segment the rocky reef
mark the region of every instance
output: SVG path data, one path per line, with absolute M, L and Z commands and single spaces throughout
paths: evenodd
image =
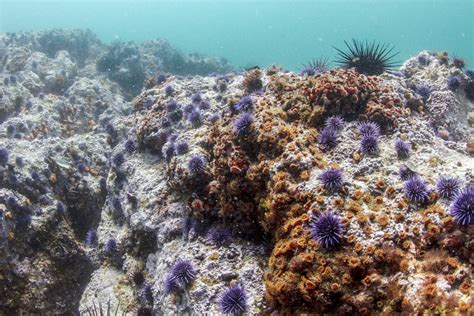
M 73 314 L 96 315 L 107 309 L 133 315 L 276 314 L 473 314 L 472 292 L 474 181 L 474 133 L 473 73 L 445 53 L 423 51 L 403 63 L 399 70 L 368 76 L 350 68 L 323 69 L 299 74 L 274 66 L 264 69 L 254 68 L 243 73 L 233 72 L 225 60 L 195 54 L 184 56 L 164 41 L 103 45 L 90 31 L 54 31 L 0 35 L 0 314 Z

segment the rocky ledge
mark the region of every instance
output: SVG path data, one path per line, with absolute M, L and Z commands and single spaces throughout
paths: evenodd
M 55 31 L 0 35 L 0 298 L 0 314 L 95 314 L 108 309 L 120 314 L 161 315 L 334 313 L 379 314 L 472 313 L 473 230 L 474 72 L 461 69 L 447 54 L 424 51 L 404 62 L 400 69 L 370 77 L 342 67 L 310 74 L 289 72 L 275 66 L 236 74 L 224 60 L 199 55 L 183 56 L 162 39 L 138 45 L 130 43 L 101 44 L 90 31 Z

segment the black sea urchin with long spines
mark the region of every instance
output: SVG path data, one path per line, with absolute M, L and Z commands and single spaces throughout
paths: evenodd
M 347 50 L 344 50 L 334 47 L 337 50 L 339 59 L 335 62 L 345 68 L 355 68 L 357 72 L 367 75 L 379 75 L 388 69 L 395 67 L 398 64 L 393 59 L 399 52 L 393 53 L 394 47 L 393 45 L 385 43 L 376 43 L 374 40 L 372 43 L 360 41 L 353 39 L 351 44 L 344 40 Z

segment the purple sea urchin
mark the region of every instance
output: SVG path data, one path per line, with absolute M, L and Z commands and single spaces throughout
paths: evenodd
M 330 128 L 336 131 L 340 131 L 342 128 L 344 124 L 344 120 L 341 116 L 337 115 L 335 115 L 326 119 L 325 123 L 325 127 L 328 128 Z
M 336 130 L 330 127 L 325 127 L 321 132 L 318 137 L 318 141 L 324 151 L 330 150 L 330 149 L 334 148 L 337 144 L 337 139 L 338 135 Z
M 321 246 L 325 248 L 330 248 L 339 245 L 341 241 L 343 231 L 343 227 L 340 219 L 338 215 L 331 211 L 326 211 L 315 218 L 311 221 L 310 226 L 310 233 L 312 238 L 320 243 Z
M 132 153 L 136 150 L 136 146 L 134 141 L 132 139 L 128 139 L 124 144 L 124 148 L 128 153 Z
M 194 104 L 190 103 L 184 106 L 184 112 L 187 114 L 191 113 L 191 112 L 196 110 L 196 108 Z
M 187 142 L 185 141 L 179 141 L 175 146 L 176 154 L 178 155 L 182 155 L 188 152 L 189 148 L 189 146 Z
M 66 210 L 66 208 L 63 202 L 62 201 L 58 201 L 56 207 L 56 212 L 61 215 L 65 214 Z
M 164 285 L 165 293 L 170 294 L 168 293 L 174 292 L 181 288 L 185 288 L 185 287 L 189 286 L 196 277 L 197 273 L 190 261 L 182 259 L 178 259 L 172 267 L 169 272 Z
M 164 158 L 167 162 L 171 161 L 172 157 L 174 156 L 175 150 L 175 144 L 172 142 L 167 142 L 162 148 L 162 154 Z
M 242 136 L 246 135 L 249 131 L 252 124 L 254 120 L 253 116 L 248 113 L 245 112 L 238 117 L 234 123 L 234 128 L 235 132 L 238 136 Z
M 409 156 L 409 144 L 400 139 L 397 139 L 395 143 L 395 147 L 397 154 L 397 156 L 401 159 L 407 159 Z
M 109 239 L 108 239 L 105 245 L 105 252 L 109 254 L 112 254 L 116 252 L 117 250 L 117 243 L 115 239 L 111 238 Z
M 208 233 L 208 238 L 214 245 L 219 247 L 225 245 L 229 243 L 231 239 L 231 234 L 229 230 L 229 229 L 224 226 L 218 226 L 220 227 L 215 227 L 210 229 Z
M 416 173 L 412 170 L 405 164 L 402 164 L 399 168 L 399 172 L 398 172 L 400 177 L 403 181 L 407 181 L 408 180 L 412 177 L 416 175 Z
M 377 123 L 369 121 L 364 121 L 366 122 L 360 122 L 357 126 L 358 130 L 362 137 L 366 136 L 370 136 L 377 137 L 380 135 L 380 127 Z
M 199 174 L 203 172 L 205 168 L 206 161 L 205 160 L 202 156 L 198 155 L 193 155 L 188 162 L 188 167 L 189 171 L 193 174 Z
M 157 85 L 158 85 L 166 81 L 167 80 L 167 76 L 165 74 L 161 73 L 155 76 L 155 81 Z
M 474 221 L 474 189 L 471 187 L 466 187 L 461 193 L 457 195 L 451 206 L 450 212 L 453 217 L 458 225 L 471 225 Z
M 10 196 L 6 199 L 6 204 L 10 210 L 14 210 L 18 207 L 18 203 L 16 199 L 14 198 L 16 197 Z
M 149 284 L 145 284 L 142 288 L 139 293 L 139 299 L 142 304 L 146 305 L 153 302 L 153 295 L 152 286 Z
M 302 75 L 311 76 L 315 76 L 320 74 L 329 70 L 329 59 L 325 57 L 323 58 L 319 58 L 309 62 L 306 64 L 304 64 L 300 71 L 301 76 Z
M 202 97 L 201 97 L 200 93 L 194 93 L 191 97 L 192 103 L 197 104 L 198 104 L 202 101 Z
M 395 67 L 397 63 L 392 60 L 399 53 L 392 53 L 394 46 L 387 44 L 383 44 L 372 42 L 372 43 L 360 41 L 353 39 L 351 44 L 345 41 L 344 40 L 347 50 L 344 50 L 334 47 L 337 51 L 339 59 L 335 62 L 345 68 L 355 68 L 357 72 L 367 75 L 379 75 L 388 69 Z
M 428 190 L 426 185 L 425 182 L 418 177 L 417 176 L 413 176 L 406 181 L 404 185 L 404 190 L 406 198 L 411 202 L 416 203 L 423 203 L 427 202 L 428 198 Z
M 250 111 L 253 107 L 253 101 L 252 97 L 248 96 L 243 96 L 235 106 L 236 110 L 240 112 L 246 112 Z
M 448 88 L 453 91 L 455 91 L 462 85 L 462 81 L 461 77 L 456 75 L 453 75 L 448 77 L 447 82 Z
M 374 155 L 378 153 L 379 152 L 378 139 L 376 136 L 364 136 L 361 141 L 360 144 L 360 151 L 365 155 Z
M 88 230 L 86 234 L 85 243 L 90 246 L 92 246 L 96 244 L 98 239 L 97 231 L 94 229 L 92 228 Z
M 218 113 L 214 113 L 212 114 L 208 117 L 208 121 L 211 123 L 214 123 L 218 121 L 220 117 L 220 114 Z
M 168 274 L 164 281 L 163 288 L 165 295 L 169 295 L 169 294 L 178 292 L 180 288 L 173 276 L 170 274 Z
M 124 155 L 120 152 L 117 152 L 112 158 L 112 163 L 117 167 L 121 166 L 125 161 L 125 159 Z
M 196 109 L 195 109 L 189 113 L 187 117 L 189 122 L 195 127 L 197 127 L 201 125 L 202 123 L 202 116 L 200 111 Z
M 459 179 L 452 177 L 440 177 L 436 185 L 436 189 L 440 197 L 445 198 L 451 200 L 458 194 L 461 188 L 461 182 Z
M 465 60 L 462 58 L 458 57 L 454 57 L 452 62 L 455 67 L 461 69 L 465 68 L 466 64 Z
M 321 182 L 325 189 L 331 191 L 335 191 L 341 188 L 344 182 L 343 178 L 342 171 L 338 169 L 334 169 L 330 168 L 323 171 L 319 177 L 320 182 Z
M 17 156 L 15 159 L 15 165 L 19 168 L 23 168 L 24 164 L 23 158 L 21 156 Z
M 0 165 L 6 165 L 7 163 L 9 158 L 9 154 L 8 150 L 0 146 Z
M 229 314 L 236 315 L 244 313 L 248 309 L 247 302 L 247 295 L 244 289 L 240 286 L 234 286 L 229 288 L 220 296 L 219 300 L 219 304 L 221 311 L 225 314 Z
M 166 96 L 171 96 L 174 92 L 174 90 L 172 86 L 171 85 L 167 85 L 165 88 L 165 92 Z
M 179 108 L 179 104 L 174 100 L 170 100 L 165 103 L 166 110 L 169 112 L 173 112 L 175 111 Z
M 431 93 L 431 88 L 428 84 L 424 83 L 420 83 L 422 84 L 417 85 L 415 91 L 421 98 L 424 104 L 425 104 Z
M 211 106 L 209 102 L 205 101 L 201 101 L 203 102 L 200 102 L 199 107 L 200 110 L 204 111 L 209 110 Z

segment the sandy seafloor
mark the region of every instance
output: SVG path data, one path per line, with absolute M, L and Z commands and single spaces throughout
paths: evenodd
M 474 184 L 474 141 L 473 74 L 455 66 L 452 59 L 440 53 L 423 51 L 404 62 L 399 69 L 371 79 L 348 70 L 333 70 L 311 78 L 276 67 L 237 73 L 224 60 L 199 55 L 183 56 L 164 41 L 106 47 L 87 31 L 58 31 L 0 34 L 0 146 L 3 150 L 0 166 L 0 315 L 85 313 L 109 305 L 121 313 L 144 315 L 215 315 L 223 313 L 219 303 L 223 291 L 238 284 L 246 290 L 248 315 L 293 313 L 464 314 L 474 313 L 471 281 L 473 257 L 472 225 L 458 225 L 450 214 L 452 202 L 437 195 L 435 186 L 440 176 L 457 177 L 466 189 Z M 310 221 L 329 208 L 338 212 L 345 227 L 340 247 L 324 250 L 310 236 Z M 426 182 L 430 200 L 421 205 L 407 201 L 398 169 L 405 164 Z M 356 123 L 366 119 L 377 121 L 382 128 L 377 155 L 361 155 Z M 164 285 L 170 271 L 178 259 L 190 260 L 195 270 L 195 278 L 189 285 L 166 294 Z M 334 149 L 322 150 L 317 140 L 326 117 L 336 114 L 346 119 Z M 243 135 L 237 135 L 235 123 L 242 114 L 236 105 L 244 95 L 251 95 L 253 122 Z M 343 170 L 344 186 L 335 193 L 323 189 L 318 176 L 328 167 Z M 410 155 L 406 160 L 399 159 L 393 145 L 399 137 L 409 143 Z M 228 242 L 218 246 L 208 237 L 217 226 L 230 235 Z M 203 169 L 193 173 L 189 169 L 189 160 L 197 155 L 203 159 Z M 424 99 L 418 92 L 421 85 L 429 86 L 429 95 Z M 453 76 L 459 78 L 459 86 L 448 85 Z M 92 228 L 99 238 L 87 241 Z M 358 101 L 349 101 L 347 94 L 357 95 Z

